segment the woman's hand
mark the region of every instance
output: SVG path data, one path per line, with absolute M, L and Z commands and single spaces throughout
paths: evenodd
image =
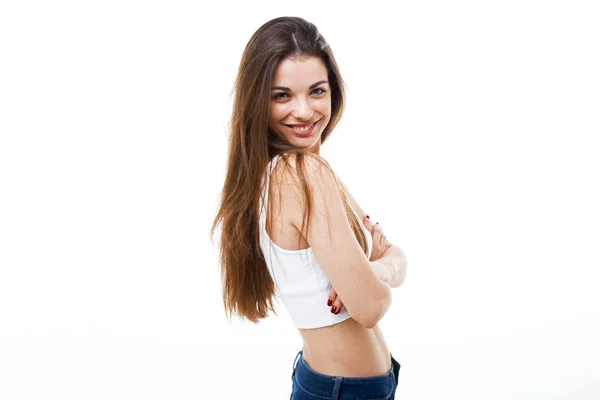
M 363 223 L 365 227 L 371 232 L 373 244 L 370 261 L 374 261 L 380 259 L 385 251 L 392 246 L 387 239 L 380 226 L 379 223 L 373 224 L 368 216 L 364 216 Z M 332 286 L 331 286 L 329 291 L 328 302 L 328 306 L 332 307 L 331 312 L 337 315 L 341 311 L 346 310 L 341 300 Z
M 329 292 L 328 301 L 327 305 L 331 307 L 331 312 L 337 315 L 337 314 L 342 311 L 346 309 L 345 308 L 341 300 L 337 295 L 336 291 L 334 290 L 333 286 L 329 285 L 331 286 Z
M 379 223 L 373 224 L 368 216 L 363 217 L 363 223 L 366 229 L 370 231 L 372 235 L 373 243 L 371 255 L 369 261 L 374 261 L 380 259 L 387 249 L 392 246 L 387 239 L 380 226 Z

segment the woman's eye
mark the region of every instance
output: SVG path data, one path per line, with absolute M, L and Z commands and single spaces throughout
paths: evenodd
M 288 96 L 288 93 L 284 92 L 279 92 L 273 96 L 273 99 L 278 100 L 283 99 Z M 312 91 L 312 93 L 313 93 L 320 96 L 326 92 L 326 90 L 322 88 L 317 88 Z

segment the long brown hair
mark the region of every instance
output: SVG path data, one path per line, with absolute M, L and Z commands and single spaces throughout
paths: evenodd
M 331 117 L 321 136 L 321 144 L 325 142 L 341 118 L 345 101 L 344 83 L 330 47 L 315 25 L 299 17 L 279 17 L 264 23 L 252 36 L 246 46 L 242 56 L 234 86 L 235 91 L 231 121 L 226 176 L 220 199 L 220 205 L 210 232 L 211 239 L 217 226 L 221 223 L 220 250 L 221 275 L 223 287 L 223 302 L 226 314 L 230 317 L 235 313 L 255 323 L 268 316 L 269 309 L 275 313 L 273 306 L 275 287 L 260 246 L 259 211 L 262 189 L 261 183 L 268 163 L 277 155 L 281 156 L 286 168 L 290 168 L 289 156 L 294 158 L 298 174 L 297 185 L 303 195 L 306 207 L 301 230 L 305 238 L 311 211 L 311 200 L 306 175 L 305 157 L 314 157 L 331 171 L 336 181 L 350 224 L 361 247 L 367 255 L 367 242 L 363 231 L 356 216 L 350 207 L 343 186 L 324 159 L 304 148 L 293 145 L 282 135 L 271 130 L 268 125 L 272 79 L 279 62 L 290 57 L 317 57 L 326 65 L 331 93 Z

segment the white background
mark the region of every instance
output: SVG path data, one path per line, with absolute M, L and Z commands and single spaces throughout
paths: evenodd
M 339 1 L 267 2 L 121 1 L 2 1 L 0 14 L 0 399 L 289 399 L 293 359 L 303 343 L 284 309 L 258 326 L 226 319 L 222 305 L 217 249 L 208 236 L 224 177 L 232 87 L 242 51 L 253 32 L 269 19 L 286 15 L 300 16 L 316 24 L 333 49 L 347 85 L 348 105 L 344 119 L 321 150 L 369 215 L 381 223 L 391 241 L 406 251 L 409 267 L 406 283 L 394 291 L 392 306 L 380 324 L 393 355 L 402 364 L 397 399 L 600 399 L 599 341 L 600 195 L 600 115 L 600 14 L 594 1 L 448 1 L 361 2 L 354 5 Z

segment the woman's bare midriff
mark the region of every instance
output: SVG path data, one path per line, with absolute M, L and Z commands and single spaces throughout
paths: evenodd
M 371 329 L 367 329 L 351 318 L 335 325 L 312 329 L 298 329 L 303 339 L 303 357 L 308 365 L 315 371 L 326 375 L 352 377 L 372 377 L 386 374 L 391 368 L 391 360 L 390 353 L 382 333 L 377 325 Z

